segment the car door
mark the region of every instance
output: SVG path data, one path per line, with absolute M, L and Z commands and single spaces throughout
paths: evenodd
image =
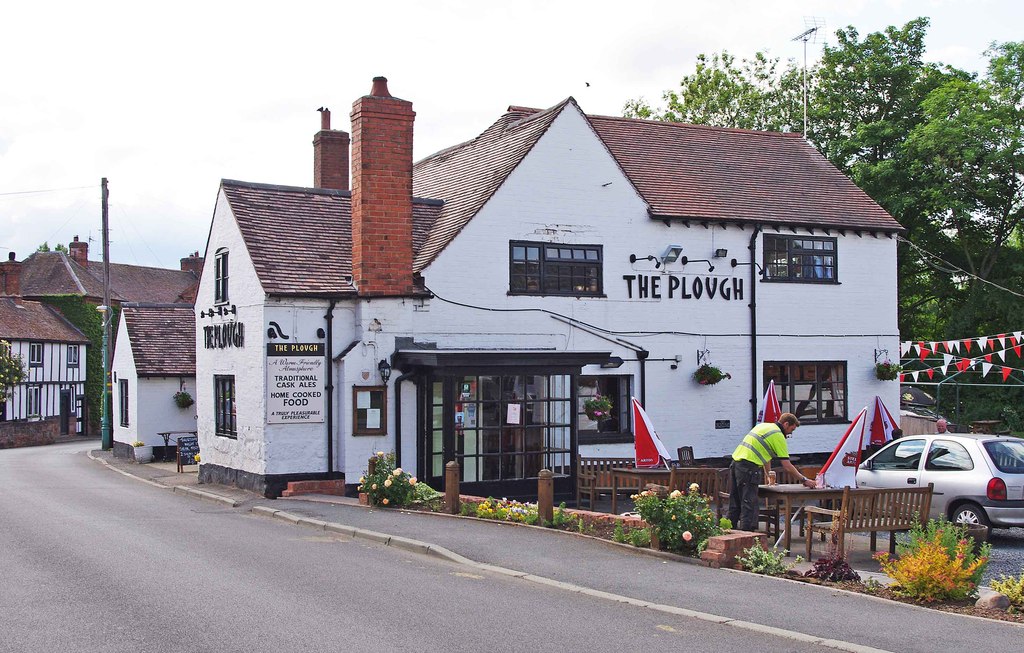
M 926 438 L 905 437 L 891 443 L 879 451 L 861 466 L 857 471 L 856 478 L 858 487 L 879 488 L 896 488 L 915 487 L 919 484 L 921 463 L 927 443 Z
M 932 483 L 934 487 L 930 513 L 932 518 L 945 514 L 950 500 L 957 497 L 976 497 L 984 494 L 989 473 L 982 462 L 979 470 L 984 476 L 974 473 L 977 466 L 965 445 L 950 439 L 937 438 L 931 441 L 920 478 L 921 485 Z M 975 443 L 968 443 L 978 459 L 981 463 L 980 454 Z

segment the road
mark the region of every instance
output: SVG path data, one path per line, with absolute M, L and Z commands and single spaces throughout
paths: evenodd
M 729 650 L 796 651 L 825 650 L 818 646 L 566 591 L 327 533 L 320 533 L 155 488 L 107 470 L 85 456 L 93 442 L 0 451 L 0 616 L 0 650 L 22 653 L 138 651 L 352 651 L 375 650 L 516 651 Z

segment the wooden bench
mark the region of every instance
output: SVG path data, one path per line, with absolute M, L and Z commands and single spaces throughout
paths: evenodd
M 876 536 L 878 532 L 889 532 L 889 553 L 895 554 L 895 532 L 908 531 L 918 524 L 923 524 L 927 521 L 932 497 L 933 483 L 926 487 L 889 489 L 857 489 L 845 488 L 839 508 L 829 509 L 812 506 L 806 506 L 806 558 L 811 560 L 811 549 L 814 533 L 831 533 L 835 527 L 839 557 L 844 556 L 844 541 L 846 533 L 861 532 L 870 533 L 871 552 L 876 550 Z M 815 515 L 828 517 L 830 521 L 815 521 Z
M 593 511 L 595 502 L 601 492 L 610 493 L 613 487 L 611 470 L 614 468 L 633 467 L 635 463 L 635 458 L 611 457 L 579 457 L 577 465 L 577 479 L 576 508 L 581 507 L 581 501 L 585 496 L 589 503 L 589 508 Z
M 677 490 L 685 492 L 691 484 L 696 483 L 699 487 L 700 494 L 710 497 L 713 501 L 718 495 L 723 470 L 715 468 L 679 467 L 671 469 L 669 484 L 669 492 Z

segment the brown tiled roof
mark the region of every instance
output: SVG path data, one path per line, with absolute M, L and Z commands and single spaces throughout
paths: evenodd
M 222 188 L 241 231 L 258 276 L 265 292 L 276 295 L 356 293 L 351 281 L 351 195 L 349 191 L 282 186 L 222 180 Z M 413 251 L 420 248 L 440 209 L 440 202 L 413 198 Z
M 139 377 L 168 376 L 195 376 L 195 349 L 196 337 L 194 308 L 189 305 L 166 305 L 124 304 L 122 308 L 122 314 L 128 333 L 137 373 Z
M 0 297 L 0 339 L 9 340 L 25 340 L 80 343 L 86 344 L 90 342 L 85 334 L 69 322 L 54 308 L 39 302 L 6 297 Z
M 22 262 L 21 293 L 26 297 L 72 294 L 101 300 L 103 296 L 103 266 L 101 261 L 88 261 L 88 270 L 62 252 L 36 252 Z M 199 280 L 190 271 L 111 263 L 110 268 L 111 300 L 118 302 L 135 302 L 166 303 L 187 302 Z
M 590 116 L 591 124 L 647 203 L 653 216 L 785 225 L 896 231 L 902 226 L 799 135 L 712 127 L 611 117 Z
M 419 271 L 432 261 L 476 214 L 497 190 L 545 132 L 564 107 L 575 102 L 571 97 L 544 112 L 512 106 L 507 113 L 476 138 L 437 153 L 416 163 L 413 172 L 413 191 L 415 195 L 444 200 L 444 206 L 423 247 L 415 253 L 413 271 Z
M 180 303 L 189 301 L 188 297 L 190 292 L 194 294 L 194 290 L 198 283 L 197 277 L 191 272 L 178 269 L 170 269 L 115 263 L 110 263 L 110 287 L 122 301 L 149 303 Z M 103 275 L 103 262 L 90 260 L 88 270 L 95 279 L 102 281 Z

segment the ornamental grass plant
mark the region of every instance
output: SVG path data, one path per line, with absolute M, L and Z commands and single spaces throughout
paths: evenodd
M 359 491 L 367 494 L 371 504 L 389 507 L 404 507 L 413 501 L 417 479 L 397 466 L 394 452 L 386 453 L 378 451 L 374 457 L 373 473 L 367 470 L 360 479 Z
M 686 493 L 676 490 L 664 497 L 651 490 L 646 490 L 632 496 L 636 511 L 651 528 L 654 535 L 665 549 L 691 555 L 698 555 L 707 545 L 708 538 L 723 533 L 719 522 L 710 508 L 707 497 L 701 495 L 697 484 L 691 484 Z

